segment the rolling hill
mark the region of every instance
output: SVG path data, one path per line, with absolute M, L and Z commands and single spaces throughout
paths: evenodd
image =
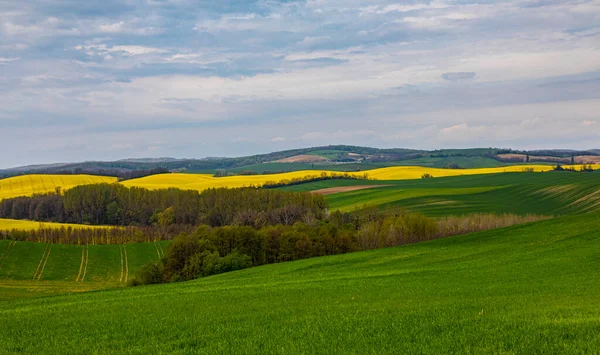
M 483 175 L 462 176 L 416 180 L 394 181 L 376 181 L 380 187 L 337 193 L 326 196 L 332 210 L 352 211 L 368 207 L 403 207 L 413 211 L 422 212 L 430 216 L 476 213 L 505 213 L 555 215 L 600 211 L 600 186 L 598 173 L 548 172 L 550 173 L 514 173 Z M 330 180 L 285 187 L 281 189 L 292 191 L 317 191 L 321 189 L 366 185 L 372 185 L 374 181 Z
M 202 191 L 207 188 L 224 187 L 232 188 L 236 187 L 261 186 L 269 181 L 276 182 L 288 181 L 295 178 L 318 177 L 324 174 L 337 174 L 333 171 L 307 170 L 287 173 L 259 175 L 215 177 L 207 174 L 162 174 L 124 181 L 123 185 L 130 187 L 134 186 L 150 189 L 178 188 Z M 378 180 L 403 180 L 420 179 L 423 174 L 431 174 L 436 177 L 458 176 L 463 175 L 496 174 L 508 172 L 522 172 L 528 168 L 539 172 L 551 170 L 550 166 L 530 165 L 525 166 L 516 166 L 497 168 L 475 169 L 443 169 L 422 167 L 402 166 L 376 169 L 365 172 L 349 173 L 358 176 L 368 175 L 369 179 Z
M 268 172 L 286 172 L 310 169 L 344 171 L 366 170 L 391 166 L 423 166 L 441 168 L 489 168 L 512 164 L 522 164 L 524 159 L 505 159 L 498 156 L 504 154 L 515 154 L 533 157 L 547 157 L 543 160 L 547 165 L 570 161 L 571 156 L 580 156 L 587 157 L 600 155 L 597 151 L 552 150 L 523 151 L 519 150 L 492 148 L 455 149 L 431 150 L 433 151 L 396 148 L 387 149 L 342 145 L 324 146 L 295 149 L 235 158 L 213 157 L 198 159 L 155 158 L 135 159 L 126 159 L 115 161 L 95 161 L 24 166 L 0 170 L 0 178 L 28 174 L 86 174 L 115 176 L 125 178 L 135 177 L 136 173 L 153 170 L 160 169 L 181 172 L 204 173 L 212 174 L 224 170 L 230 173 L 245 171 L 251 171 L 261 174 Z
M 5 352 L 46 353 L 159 353 L 164 352 L 187 353 L 340 353 L 349 354 L 382 353 L 594 353 L 600 346 L 600 270 L 597 266 L 600 249 L 599 214 L 587 214 L 399 247 L 269 265 L 208 277 L 191 282 L 78 294 L 2 303 L 0 318 L 3 325 L 0 341 Z M 31 277 L 40 255 L 23 266 L 15 265 L 24 278 Z M 78 263 L 70 266 L 70 277 L 77 276 Z M 118 254 L 113 252 L 113 269 L 119 269 Z

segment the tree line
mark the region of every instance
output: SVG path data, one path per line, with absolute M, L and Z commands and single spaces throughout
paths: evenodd
M 212 226 L 245 225 L 259 228 L 263 226 L 276 224 L 291 225 L 299 221 L 319 220 L 324 218 L 327 205 L 323 196 L 313 194 L 251 188 L 232 189 L 222 188 L 205 190 L 201 193 L 191 190 L 186 191 L 178 189 L 151 190 L 135 187 L 129 188 L 119 184 L 94 184 L 77 186 L 62 193 L 58 191 L 51 193 L 6 199 L 0 202 L 0 218 L 23 219 L 48 222 L 56 222 L 99 225 L 127 226 L 180 225 L 199 225 L 204 224 Z
M 368 180 L 369 178 L 368 172 L 361 175 L 351 174 L 347 172 L 341 173 L 331 173 L 323 172 L 319 175 L 312 175 L 301 177 L 296 177 L 291 179 L 287 179 L 279 181 L 268 181 L 264 183 L 261 187 L 267 189 L 283 187 L 288 186 L 292 186 L 306 183 L 330 180 L 338 180 L 342 179 L 347 180 Z

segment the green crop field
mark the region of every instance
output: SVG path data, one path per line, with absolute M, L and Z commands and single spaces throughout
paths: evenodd
M 387 353 L 561 353 L 596 353 L 600 346 L 600 214 L 586 214 L 399 247 L 262 266 L 182 283 L 113 290 L 7 302 L 2 303 L 0 318 L 3 329 L 0 336 L 3 352 L 46 353 L 192 353 L 333 353 L 348 354 Z
M 0 300 L 40 296 L 70 292 L 87 291 L 93 289 L 111 288 L 125 285 L 127 279 L 149 261 L 159 259 L 159 253 L 163 253 L 169 242 L 127 244 L 124 249 L 122 245 L 94 245 L 86 246 L 20 242 L 0 240 Z
M 422 212 L 430 216 L 439 216 L 455 214 L 482 213 L 504 213 L 527 214 L 562 215 L 573 213 L 600 211 L 600 186 L 598 173 L 546 172 L 548 173 L 506 173 L 502 174 L 462 176 L 416 180 L 396 181 L 369 181 L 333 180 L 302 184 L 283 188 L 289 191 L 311 191 L 333 187 L 367 185 L 386 185 L 382 187 L 333 194 L 326 196 L 332 210 L 351 211 L 369 206 L 393 207 L 403 207 L 409 210 Z

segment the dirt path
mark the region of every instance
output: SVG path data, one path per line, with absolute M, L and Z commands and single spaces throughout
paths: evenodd
M 154 244 L 159 260 L 161 257 L 161 255 L 158 247 L 156 242 L 152 243 Z
M 126 247 L 124 243 L 123 248 L 125 259 L 125 281 L 123 282 L 127 283 L 128 279 L 129 272 L 128 265 L 128 261 Z
M 48 249 L 49 245 L 49 243 L 46 243 L 45 248 L 42 255 L 32 279 L 34 280 L 36 279 L 42 265 L 45 259 L 46 253 Z
M 89 244 L 88 246 L 87 244 L 82 246 L 82 257 L 79 270 L 79 273 L 77 277 L 76 282 L 79 282 L 84 281 L 85 277 L 87 273 L 87 267 L 89 259 Z
M 376 188 L 380 187 L 389 186 L 387 185 L 356 185 L 354 186 L 342 186 L 338 187 L 326 188 L 318 190 L 310 191 L 314 194 L 327 195 L 344 192 L 356 191 L 366 189 Z
M 43 272 L 48 261 L 53 245 L 54 244 L 50 244 L 50 248 L 48 249 L 48 253 L 46 254 L 46 258 L 42 267 L 37 278 L 37 280 L 40 280 L 43 274 Z
M 86 277 L 88 264 L 89 260 L 89 245 L 86 245 L 85 248 L 85 264 L 83 272 L 83 274 L 80 281 L 84 281 L 85 277 Z
M 120 259 L 120 277 L 119 282 L 122 282 L 123 278 L 124 271 L 124 267 L 123 254 L 122 247 L 123 246 L 119 245 Z
M 0 258 L 0 270 L 1 270 L 5 262 L 8 258 L 12 250 L 16 243 L 16 241 L 12 241 L 4 252 Z
M 85 245 L 83 245 L 82 248 L 82 254 L 79 271 L 77 277 L 75 281 L 77 282 L 80 281 L 80 278 L 82 274 L 83 268 L 85 261 Z

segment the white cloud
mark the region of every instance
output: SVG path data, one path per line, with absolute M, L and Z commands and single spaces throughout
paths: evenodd
M 125 24 L 124 20 L 119 22 L 107 24 L 102 24 L 98 26 L 98 30 L 101 32 L 110 33 L 119 33 L 125 30 Z
M 379 6 L 375 5 L 364 7 L 359 9 L 360 15 L 371 14 L 386 14 L 392 12 L 406 12 L 419 10 L 430 9 L 444 9 L 450 7 L 450 5 L 442 2 L 435 2 L 435 1 L 428 4 L 393 4 L 385 6 Z
M 270 140 L 273 142 L 281 142 L 286 141 L 286 138 L 279 136 L 277 137 L 275 137 Z
M 0 57 L 0 65 L 19 60 L 21 58 L 17 57 L 9 57 L 11 58 L 5 57 Z
M 142 46 L 136 45 L 117 45 L 109 47 L 105 44 L 88 44 L 86 45 L 79 45 L 75 47 L 75 49 L 86 52 L 89 55 L 111 53 L 120 53 L 127 56 L 131 56 L 148 54 L 159 53 L 157 54 L 164 53 L 168 52 L 162 49 L 151 47 Z

